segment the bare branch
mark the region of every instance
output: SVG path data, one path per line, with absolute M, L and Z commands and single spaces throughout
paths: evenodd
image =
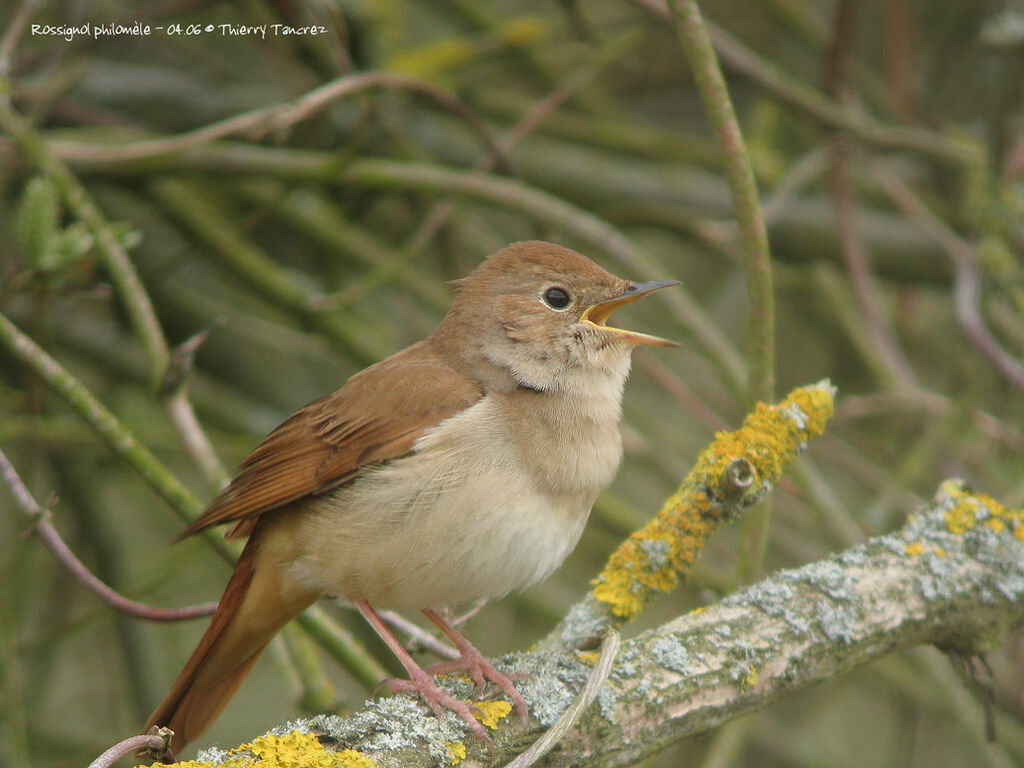
M 141 751 L 159 756 L 169 753 L 170 730 L 165 729 L 153 729 L 157 732 L 128 738 L 111 747 L 90 763 L 89 768 L 108 768 L 122 757 Z
M 33 519 L 32 529 L 65 568 L 82 584 L 121 613 L 139 618 L 156 621 L 178 621 L 212 615 L 217 606 L 216 602 L 176 609 L 163 609 L 140 603 L 125 597 L 111 588 L 95 576 L 73 553 L 50 522 L 50 512 L 38 504 L 4 453 L 0 450 L 0 474 L 10 489 L 20 508 Z

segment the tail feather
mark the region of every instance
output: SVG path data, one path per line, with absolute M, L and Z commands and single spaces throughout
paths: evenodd
M 261 556 L 261 538 L 256 532 L 248 541 L 208 627 L 170 691 L 150 717 L 144 729 L 146 733 L 153 725 L 171 728 L 175 735 L 173 747 L 177 753 L 188 743 L 199 737 L 214 721 L 258 659 L 267 644 L 281 627 L 308 607 L 319 595 L 308 591 L 284 588 L 276 558 Z

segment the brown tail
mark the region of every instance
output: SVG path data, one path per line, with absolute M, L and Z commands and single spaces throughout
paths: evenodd
M 237 564 L 209 626 L 170 691 L 150 717 L 143 732 L 155 725 L 167 727 L 174 731 L 173 749 L 178 753 L 189 742 L 199 737 L 214 721 L 246 676 L 278 629 L 309 606 L 319 595 L 303 590 L 284 590 L 275 558 L 261 555 L 261 537 L 258 530 L 250 538 Z

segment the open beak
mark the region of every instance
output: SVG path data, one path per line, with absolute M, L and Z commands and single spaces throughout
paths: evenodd
M 641 344 L 659 346 L 681 346 L 676 342 L 645 334 L 607 325 L 607 322 L 615 310 L 642 297 L 666 287 L 679 284 L 675 279 L 666 281 L 654 281 L 632 284 L 619 296 L 595 304 L 585 309 L 580 320 L 604 331 L 614 333 L 619 337 L 634 344 Z

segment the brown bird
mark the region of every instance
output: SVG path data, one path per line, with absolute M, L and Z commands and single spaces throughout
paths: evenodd
M 174 685 L 146 724 L 172 728 L 177 750 L 203 733 L 224 707 L 276 631 L 320 597 L 334 595 L 357 608 L 401 661 L 411 679 L 388 681 L 392 691 L 416 691 L 438 716 L 445 707 L 458 713 L 481 739 L 488 740 L 470 705 L 443 692 L 384 625 L 374 608 L 420 609 L 460 649 L 461 659 L 430 668 L 429 672 L 469 671 L 482 689 L 488 679 L 504 689 L 525 719 L 526 709 L 510 678 L 494 669 L 471 644 L 432 609 L 469 600 L 496 598 L 547 579 L 575 547 L 596 497 L 612 481 L 621 459 L 621 398 L 635 345 L 671 345 L 675 342 L 606 325 L 615 309 L 677 281 L 632 283 L 612 275 L 575 251 L 544 242 L 523 242 L 497 252 L 457 285 L 457 294 L 444 320 L 430 337 L 351 377 L 341 389 L 302 408 L 267 436 L 241 466 L 235 479 L 183 533 L 183 537 L 222 523 L 232 523 L 227 538 L 249 537 L 209 626 Z

